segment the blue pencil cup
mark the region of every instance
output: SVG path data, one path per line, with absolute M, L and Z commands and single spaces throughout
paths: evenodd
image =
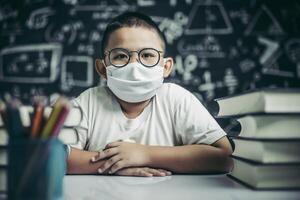
M 8 199 L 17 200 L 29 199 L 32 200 L 59 200 L 63 199 L 63 178 L 65 174 L 66 166 L 66 153 L 64 145 L 59 140 L 55 139 L 42 140 L 40 139 L 16 139 L 12 138 L 9 145 L 9 158 L 8 181 Z

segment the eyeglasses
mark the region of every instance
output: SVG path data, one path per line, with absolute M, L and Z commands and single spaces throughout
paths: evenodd
M 130 51 L 126 49 L 122 48 L 114 48 L 104 54 L 106 57 L 108 54 L 108 59 L 111 65 L 120 68 L 125 66 L 129 63 L 132 53 L 135 52 L 138 54 L 138 61 L 143 65 L 146 67 L 152 67 L 156 65 L 157 65 L 160 60 L 160 54 L 164 51 L 160 51 L 153 48 L 145 48 L 138 51 Z

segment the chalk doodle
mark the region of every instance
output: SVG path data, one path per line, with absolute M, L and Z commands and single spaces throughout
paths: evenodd
M 44 7 L 46 8 L 41 8 L 33 11 L 30 15 L 27 21 L 26 22 L 27 27 L 29 27 L 31 29 L 40 29 L 46 27 L 46 26 L 48 23 L 48 17 L 55 14 L 54 10 L 48 7 Z
M 68 55 L 63 57 L 62 62 L 61 81 L 61 85 L 62 89 L 66 91 L 70 89 L 74 86 L 81 87 L 88 87 L 92 85 L 93 83 L 93 60 L 91 57 L 85 56 L 72 55 Z
M 18 15 L 18 11 L 13 9 L 12 8 L 11 6 L 7 5 L 1 5 L 0 10 L 0 22 L 3 21 L 10 19 L 13 19 L 17 17 Z
M 146 7 L 153 6 L 157 3 L 153 0 L 137 0 L 137 5 L 142 7 Z
M 197 68 L 198 64 L 198 60 L 196 56 L 192 54 L 189 55 L 187 55 L 183 60 L 182 56 L 176 56 L 175 61 L 173 72 L 174 73 L 172 74 L 177 73 L 180 75 L 182 75 L 184 81 L 189 81 L 193 79 L 193 75 L 192 72 Z
M 290 78 L 294 77 L 294 73 L 290 71 L 282 70 L 282 66 L 280 66 L 280 65 L 277 61 L 283 54 L 283 52 L 281 51 L 277 51 L 277 53 L 266 62 L 262 68 L 262 73 L 265 74 L 284 77 L 290 77 Z
M 89 55 L 94 55 L 95 53 L 95 49 L 93 45 L 94 44 L 91 44 L 79 43 L 77 49 L 78 53 L 85 53 Z
M 183 35 L 184 25 L 186 25 L 188 18 L 181 12 L 176 12 L 174 16 L 174 20 L 173 20 L 166 18 L 165 18 L 160 22 L 159 27 L 162 32 L 164 32 L 166 40 L 168 44 L 173 44 L 174 40 L 178 38 Z
M 286 54 L 292 62 L 299 63 L 300 63 L 300 38 L 293 38 L 289 40 L 288 40 L 285 45 L 285 52 Z
M 227 13 L 222 3 L 217 1 L 196 1 L 196 2 L 191 11 L 189 15 L 189 21 L 187 25 L 187 28 L 185 32 L 187 35 L 204 34 L 229 34 L 233 32 L 233 28 Z
M 238 10 L 230 11 L 229 15 L 232 20 L 236 19 L 241 21 L 243 23 L 241 24 L 247 25 L 249 23 L 251 16 L 245 9 L 240 9 L 242 10 Z
M 209 68 L 210 66 L 210 62 L 209 64 L 208 59 L 204 58 L 201 58 L 200 62 L 199 60 L 199 67 L 202 68 Z
M 83 26 L 82 22 L 74 22 L 74 23 L 58 25 L 60 24 L 52 24 L 48 26 L 45 32 L 45 37 L 46 41 L 53 42 L 64 42 L 68 44 L 72 44 L 76 38 L 78 30 L 83 28 Z
M 269 61 L 267 60 L 271 59 L 279 48 L 279 46 L 278 42 L 275 42 L 266 38 L 260 37 L 259 36 L 258 41 L 266 46 L 266 48 L 264 52 L 259 59 L 260 64 L 264 65 Z
M 203 78 L 201 79 L 202 81 L 198 88 L 198 89 L 200 92 L 204 92 L 205 96 L 206 99 L 209 100 L 213 100 L 211 99 L 215 98 L 215 93 L 216 83 L 213 82 L 211 76 L 211 72 L 207 71 L 206 70 L 203 74 Z
M 2 49 L 0 56 L 0 80 L 9 82 L 30 83 L 46 83 L 53 82 L 57 79 L 58 67 L 59 63 L 62 52 L 62 46 L 59 44 L 36 44 L 30 45 L 18 46 Z
M 288 56 L 291 61 L 297 65 L 296 68 L 297 77 L 300 78 L 300 39 L 298 38 L 293 38 L 289 40 L 288 40 L 286 44 L 285 45 L 285 52 L 287 56 Z
M 280 35 L 284 34 L 284 30 L 283 29 L 275 17 L 272 13 L 267 7 L 263 5 L 254 16 L 252 20 L 249 24 L 244 33 L 246 35 L 266 35 L 264 34 L 273 35 Z
M 171 6 L 176 6 L 178 2 L 177 0 L 169 0 L 170 7 Z M 188 4 L 192 4 L 192 0 L 185 0 L 185 3 Z M 182 1 L 183 0 L 181 0 L 181 1 Z
M 1 3 L 0 10 L 0 33 L 4 36 L 8 35 L 13 37 L 17 34 L 21 34 L 22 32 L 22 27 L 21 23 L 17 20 L 19 15 L 19 11 L 12 8 L 12 6 L 8 5 L 2 5 Z
M 227 55 L 226 54 L 223 50 L 217 38 L 211 35 L 206 35 L 203 39 L 199 41 L 200 40 L 187 41 L 186 39 L 182 39 L 178 42 L 177 47 L 178 51 L 183 55 L 185 55 L 191 53 L 197 54 L 198 57 L 203 58 L 223 58 Z
M 256 66 L 255 61 L 252 60 L 248 58 L 247 58 L 243 60 L 239 63 L 239 66 L 241 70 L 243 73 L 247 73 L 252 70 L 255 69 Z
M 85 4 L 76 4 L 70 11 L 70 15 L 74 15 L 75 16 L 80 12 L 109 12 L 114 11 L 123 12 L 127 10 L 130 10 L 135 9 L 136 6 L 128 4 L 126 1 L 120 0 L 115 0 L 105 1 L 106 0 L 92 4 L 91 0 L 86 2 L 90 3 L 88 5 L 84 3 Z
M 67 5 L 74 5 L 78 4 L 78 0 L 63 0 L 63 2 Z
M 233 70 L 231 68 L 227 68 L 225 71 L 224 82 L 224 86 L 228 88 L 228 94 L 230 95 L 234 94 L 238 86 L 239 82 L 237 78 L 234 74 Z

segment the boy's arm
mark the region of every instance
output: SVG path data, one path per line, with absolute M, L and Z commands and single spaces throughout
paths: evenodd
M 92 157 L 98 154 L 98 152 L 93 152 L 81 150 L 74 148 L 72 148 L 69 156 L 67 160 L 67 174 L 99 174 L 98 169 L 104 162 L 105 164 L 106 159 L 103 160 L 95 163 L 93 163 L 90 161 Z M 118 171 L 116 175 L 129 176 L 143 176 L 147 177 L 152 176 L 164 176 L 171 175 L 171 172 L 161 169 L 156 169 L 145 167 L 132 167 L 124 169 Z
M 151 166 L 159 166 L 166 169 L 179 173 L 200 173 L 223 172 L 227 172 L 231 170 L 232 166 L 232 159 L 228 156 L 232 154 L 231 146 L 226 136 L 211 145 L 200 144 L 183 146 L 173 147 L 154 147 L 149 149 L 150 153 Z
M 75 148 L 71 148 L 70 154 L 69 155 L 67 159 L 67 174 L 98 174 L 98 168 L 102 166 L 102 164 L 107 160 L 102 160 L 102 161 L 95 163 L 93 163 L 89 160 L 91 160 L 91 157 L 95 156 L 99 153 L 97 152 L 93 152 L 81 150 Z
M 117 142 L 109 144 L 107 149 L 95 157 L 95 161 L 100 160 L 102 163 L 102 159 L 109 158 L 100 168 L 103 171 L 109 169 L 111 174 L 125 167 L 134 166 L 146 166 L 165 169 L 177 173 L 198 173 L 221 172 L 228 172 L 232 167 L 232 160 L 229 156 L 232 152 L 231 146 L 227 138 L 223 137 L 213 144 L 211 145 L 207 145 L 201 144 L 171 147 L 159 146 L 148 146 L 122 142 Z

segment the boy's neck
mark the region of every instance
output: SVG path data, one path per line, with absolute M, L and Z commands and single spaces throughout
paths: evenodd
M 141 114 L 146 106 L 150 103 L 151 99 L 141 102 L 136 103 L 132 103 L 126 102 L 118 98 L 117 99 L 120 104 L 122 111 L 127 118 L 131 119 L 135 118 Z

